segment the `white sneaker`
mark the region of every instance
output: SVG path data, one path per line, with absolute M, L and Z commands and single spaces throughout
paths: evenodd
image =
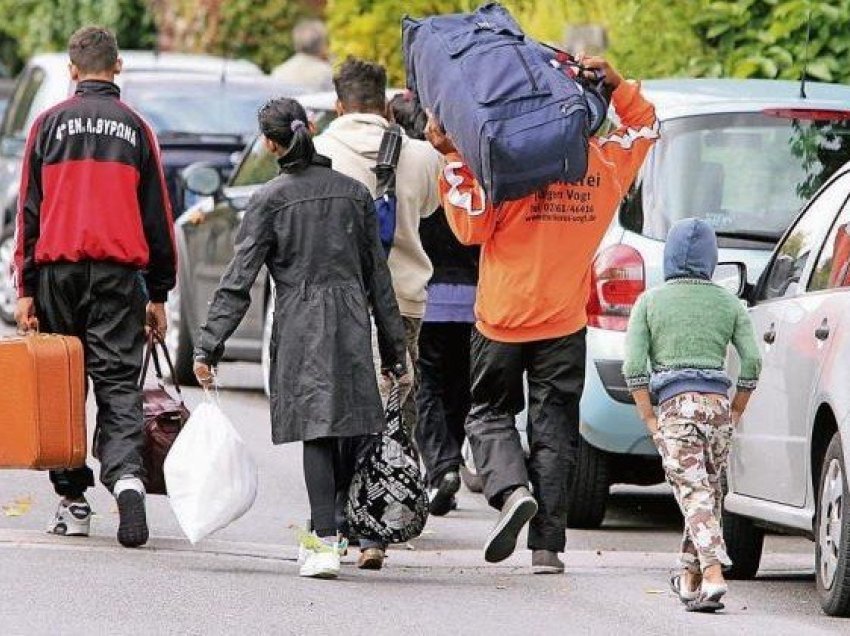
M 304 577 L 328 579 L 338 578 L 340 570 L 340 562 L 341 546 L 337 541 L 329 542 L 320 538 L 314 534 L 304 535 L 300 542 L 299 559 L 303 552 L 304 558 L 303 564 L 300 569 L 300 576 Z
M 91 522 L 92 512 L 91 508 L 85 499 L 81 501 L 72 501 L 62 498 L 54 517 L 47 529 L 47 533 L 65 536 L 89 536 Z

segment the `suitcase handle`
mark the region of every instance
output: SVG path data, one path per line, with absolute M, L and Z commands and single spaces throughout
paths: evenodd
M 151 360 L 153 361 L 155 375 L 161 386 L 164 380 L 159 357 L 157 351 L 157 347 L 161 348 L 163 354 L 171 377 L 174 388 L 178 395 L 179 400 L 183 405 L 183 398 L 181 389 L 177 380 L 173 364 L 166 345 L 161 337 L 153 329 L 148 333 L 145 349 L 145 356 L 139 382 L 140 388 L 143 388 Z

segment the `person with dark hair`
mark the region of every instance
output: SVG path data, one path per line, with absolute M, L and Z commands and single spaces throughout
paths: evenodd
M 303 107 L 295 100 L 283 98 L 270 101 L 259 111 L 259 125 L 269 151 L 278 157 L 281 174 L 260 188 L 250 200 L 236 238 L 236 251 L 213 297 L 195 351 L 195 374 L 204 387 L 214 382 L 213 369 L 223 356 L 225 343 L 245 315 L 250 303 L 250 290 L 264 264 L 274 280 L 275 300 L 270 372 L 272 437 L 275 444 L 303 441 L 305 480 L 310 503 L 312 534 L 301 537 L 302 577 L 333 578 L 338 575 L 346 528 L 338 522 L 357 458 L 366 451 L 373 436 L 385 429 L 385 417 L 373 369 L 369 309 L 381 336 L 387 344 L 381 366 L 385 374 L 400 377 L 406 372 L 404 330 L 379 236 L 373 198 L 364 185 L 331 169 L 330 160 L 316 153 Z
M 527 541 L 534 573 L 562 573 L 565 565 L 558 555 L 565 550 L 569 484 L 576 467 L 579 436 L 579 408 L 585 380 L 587 308 L 593 259 L 617 210 L 660 132 L 653 105 L 642 96 L 639 85 L 625 80 L 604 58 L 581 56 L 578 63 L 602 74 L 621 126 L 607 135 L 589 140 L 587 177 L 576 183 L 555 182 L 522 199 L 494 203 L 433 113 L 425 135 L 447 158 L 440 185 L 451 229 L 464 245 L 481 245 L 482 254 L 475 311 L 477 320 L 472 339 L 472 406 L 465 426 L 487 502 L 500 513 L 485 543 L 484 559 L 492 564 L 507 559 L 515 550 L 520 531 L 530 523 Z M 525 453 L 515 425 L 515 417 L 528 404 L 529 459 Z
M 453 234 L 444 211 L 441 207 L 436 213 L 421 222 L 420 235 L 423 246 L 435 269 L 428 285 L 428 298 L 418 343 L 420 384 L 417 394 L 417 413 L 416 442 L 426 468 L 429 486 L 430 514 L 442 517 L 457 506 L 455 495 L 460 487 L 459 469 L 463 461 L 462 448 L 465 437 L 464 425 L 471 405 L 470 386 L 470 343 L 474 321 L 474 309 L 480 247 L 462 245 Z M 391 118 L 413 139 L 423 139 L 428 117 L 412 93 L 408 91 L 390 99 Z
M 396 219 L 395 232 L 387 259 L 398 304 L 404 322 L 408 352 L 414 372 L 418 353 L 418 337 L 426 302 L 426 286 L 433 272 L 432 266 L 419 237 L 419 220 L 433 214 L 440 206 L 438 182 L 443 158 L 426 142 L 403 136 L 396 172 Z M 385 131 L 390 127 L 386 96 L 387 78 L 385 69 L 380 65 L 349 57 L 339 69 L 334 79 L 338 99 L 337 110 L 339 115 L 315 141 L 318 151 L 332 160 L 335 169 L 365 184 L 373 197 L 377 199 L 377 179 L 374 169 Z M 402 406 L 402 414 L 405 427 L 412 435 L 415 429 L 416 411 L 414 388 L 416 380 L 403 378 L 405 394 Z M 362 542 L 360 567 L 379 569 L 383 564 L 384 546 Z M 376 368 L 380 367 L 380 346 L 374 346 L 373 351 Z M 382 396 L 386 399 L 389 387 L 386 382 L 381 382 Z
M 144 499 L 142 396 L 139 387 L 146 324 L 163 336 L 166 330 L 165 301 L 175 282 L 176 270 L 172 215 L 155 135 L 141 117 L 122 102 L 114 78 L 123 69 L 115 36 L 104 28 L 89 26 L 76 31 L 69 40 L 70 76 L 77 84 L 74 96 L 38 115 L 31 128 L 24 155 L 17 217 L 15 275 L 19 297 L 16 316 L 20 332 L 36 329 L 80 337 L 84 344 L 86 371 L 92 382 L 98 407 L 95 449 L 101 464 L 101 481 L 116 496 L 120 518 L 117 540 L 127 548 L 146 544 L 149 535 Z M 68 536 L 89 536 L 92 511 L 83 494 L 95 483 L 90 467 L 51 471 L 50 478 L 62 499 L 48 532 Z

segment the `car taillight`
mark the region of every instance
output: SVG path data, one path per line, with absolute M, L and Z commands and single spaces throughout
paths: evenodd
M 591 290 L 587 308 L 589 326 L 618 331 L 626 330 L 631 309 L 645 289 L 645 272 L 643 259 L 638 251 L 630 246 L 618 244 L 607 248 L 598 254 L 594 260 L 591 279 Z

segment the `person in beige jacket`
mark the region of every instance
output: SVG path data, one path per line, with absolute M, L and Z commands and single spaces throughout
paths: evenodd
M 415 369 L 418 356 L 417 341 L 426 304 L 426 287 L 433 273 L 433 268 L 419 237 L 419 220 L 433 214 L 440 206 L 438 182 L 444 159 L 426 142 L 404 136 L 396 174 L 396 190 L 397 206 L 396 231 L 388 261 L 397 302 L 404 321 L 410 363 L 407 367 Z M 379 65 L 349 57 L 340 67 L 333 80 L 338 97 L 337 108 L 339 116 L 314 142 L 318 152 L 331 159 L 334 169 L 365 184 L 374 197 L 376 193 L 376 176 L 373 171 L 384 132 L 389 126 L 386 95 L 387 81 L 385 68 Z M 416 416 L 415 379 L 407 381 L 407 393 L 403 403 L 403 422 L 412 436 Z M 375 547 L 373 554 L 378 568 L 383 558 L 382 547 Z M 386 399 L 387 383 L 381 381 L 382 393 Z

